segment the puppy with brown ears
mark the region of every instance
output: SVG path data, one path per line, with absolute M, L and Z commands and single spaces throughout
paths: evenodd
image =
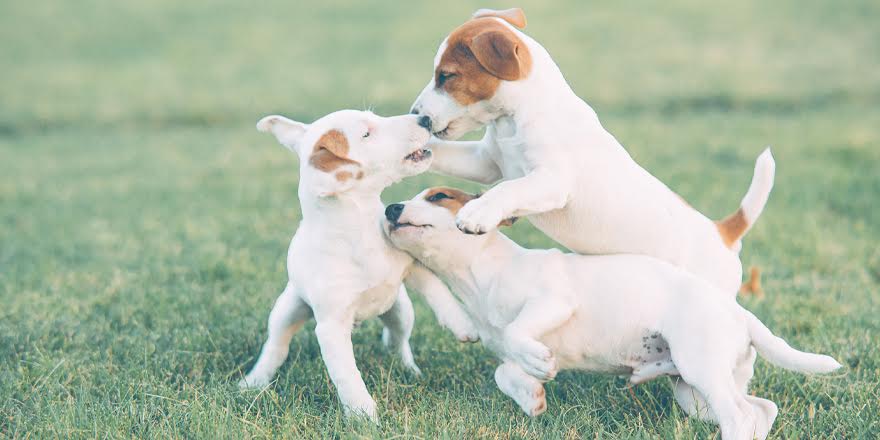
M 765 439 L 779 410 L 772 401 L 747 394 L 757 353 L 779 367 L 804 373 L 826 373 L 842 366 L 829 356 L 795 350 L 725 292 L 679 267 L 649 256 L 628 254 L 586 256 L 551 250 L 524 249 L 494 228 L 484 235 L 465 234 L 456 227 L 456 214 L 479 197 L 451 188 L 429 188 L 408 201 L 387 206 L 385 231 L 394 245 L 405 250 L 444 280 L 463 304 L 484 345 L 500 358 L 501 364 L 494 373 L 499 390 L 515 400 L 526 413 L 534 417 L 547 409 L 543 383 L 552 379 L 560 368 L 628 376 L 633 385 L 667 374 L 701 395 L 706 405 L 699 407 L 696 416 L 719 423 L 724 440 Z M 690 401 L 677 400 L 687 410 Z
M 420 373 L 410 349 L 409 340 L 414 320 L 413 308 L 403 284 L 422 293 L 441 324 L 448 328 L 462 341 L 475 341 L 477 337 L 474 327 L 444 284 L 407 254 L 389 245 L 381 227 L 383 205 L 379 197 L 383 189 L 402 178 L 427 171 L 433 155 L 425 146 L 430 134 L 418 116 L 408 115 L 385 118 L 364 111 L 342 110 L 328 115 L 308 125 L 275 115 L 263 118 L 257 125 L 258 130 L 273 134 L 280 143 L 300 156 L 299 196 L 303 218 L 290 244 L 287 260 L 288 282 L 269 315 L 267 339 L 257 362 L 239 385 L 244 388 L 267 386 L 287 356 L 291 339 L 307 320 L 314 317 L 317 322 L 315 331 L 325 364 L 347 414 L 358 414 L 377 421 L 376 404 L 368 392 L 355 361 L 351 339 L 354 323 L 379 316 L 384 325 L 382 339 L 386 346 L 399 354 L 404 365 L 416 374 Z

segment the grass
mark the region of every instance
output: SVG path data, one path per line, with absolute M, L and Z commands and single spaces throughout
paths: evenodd
M 299 334 L 275 385 L 260 393 L 242 393 L 233 385 L 258 354 L 270 306 L 285 282 L 284 255 L 298 218 L 296 158 L 252 127 L 261 115 L 278 112 L 309 121 L 338 108 L 373 108 L 381 114 L 403 113 L 429 77 L 431 59 L 440 39 L 478 7 L 507 7 L 500 3 L 349 4 L 345 2 L 105 2 L 7 2 L 0 6 L 0 372 L 0 437 L 235 438 L 239 437 L 604 438 L 718 438 L 716 427 L 686 418 L 674 404 L 667 381 L 659 380 L 627 392 L 623 379 L 566 372 L 548 386 L 549 412 L 530 420 L 496 389 L 491 376 L 496 362 L 481 346 L 461 346 L 439 327 L 416 294 L 417 324 L 412 343 L 425 377 L 412 378 L 381 347 L 377 322 L 366 322 L 355 334 L 356 357 L 383 416 L 380 428 L 348 422 L 342 416 L 310 328 Z M 776 438 L 877 438 L 880 434 L 880 306 L 880 208 L 876 207 L 880 190 L 880 7 L 874 0 L 742 2 L 711 5 L 692 1 L 587 4 L 524 1 L 530 33 L 547 46 L 571 82 L 636 159 L 708 215 L 718 218 L 732 210 L 747 187 L 754 157 L 770 143 L 778 162 L 777 183 L 766 211 L 744 245 L 743 261 L 764 268 L 767 299 L 741 302 L 797 347 L 831 354 L 847 366 L 845 372 L 831 377 L 805 377 L 759 362 L 752 390 L 779 403 Z M 424 174 L 387 190 L 386 201 L 405 199 L 425 186 L 450 180 Z M 537 247 L 553 244 L 523 221 L 510 231 L 519 242 Z

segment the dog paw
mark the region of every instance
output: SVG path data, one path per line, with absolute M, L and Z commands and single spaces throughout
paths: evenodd
M 346 417 L 353 418 L 361 418 L 378 425 L 379 419 L 378 417 L 377 406 L 375 402 L 371 400 L 364 400 L 366 401 L 345 405 L 344 404 L 344 409 Z
M 475 326 L 469 321 L 462 320 L 454 323 L 448 323 L 447 327 L 451 330 L 455 337 L 462 343 L 471 343 L 478 342 L 480 339 L 479 333 Z
M 256 375 L 248 375 L 242 379 L 238 383 L 238 387 L 243 390 L 258 389 L 263 388 L 267 386 L 271 383 L 271 377 L 260 376 Z
M 513 358 L 527 374 L 541 381 L 548 381 L 554 379 L 558 371 L 557 362 L 550 349 L 543 344 L 535 340 L 523 338 L 508 342 L 509 352 Z
M 478 198 L 470 201 L 461 208 L 456 217 L 456 226 L 462 231 L 469 234 L 484 234 L 498 227 L 499 223 L 503 220 L 503 212 L 482 199 Z
M 522 410 L 528 415 L 532 417 L 535 417 L 545 412 L 547 408 L 546 395 L 544 387 L 540 385 L 538 385 L 526 391 L 516 400 Z

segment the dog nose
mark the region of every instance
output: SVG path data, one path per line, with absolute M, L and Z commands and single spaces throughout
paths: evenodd
M 397 204 L 392 204 L 386 207 L 385 211 L 385 215 L 386 219 L 392 222 L 396 223 L 400 216 L 404 208 L 404 204 L 395 203 Z
M 424 128 L 430 132 L 432 128 L 432 122 L 430 117 L 426 116 L 420 116 L 418 120 L 418 125 Z

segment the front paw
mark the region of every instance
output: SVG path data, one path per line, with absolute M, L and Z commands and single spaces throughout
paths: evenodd
M 458 213 L 456 219 L 456 226 L 462 231 L 469 234 L 484 234 L 498 227 L 499 223 L 503 220 L 503 214 L 501 210 L 491 204 L 485 199 L 478 198 L 470 201 L 461 208 Z
M 474 343 L 480 341 L 479 331 L 474 327 L 472 323 L 468 322 L 464 323 L 460 323 L 455 326 L 450 326 L 453 333 L 458 340 L 463 343 Z
M 508 352 L 512 360 L 519 364 L 526 373 L 542 381 L 548 381 L 554 379 L 558 370 L 557 361 L 548 347 L 541 343 L 533 339 L 527 338 L 518 338 L 507 342 Z
M 353 417 L 366 419 L 366 420 L 378 425 L 379 420 L 376 403 L 370 399 L 362 402 L 344 405 L 345 416 L 351 418 Z
M 249 374 L 238 382 L 239 388 L 243 390 L 260 389 L 265 387 L 269 385 L 272 381 L 272 377 L 270 376 L 255 374 Z

